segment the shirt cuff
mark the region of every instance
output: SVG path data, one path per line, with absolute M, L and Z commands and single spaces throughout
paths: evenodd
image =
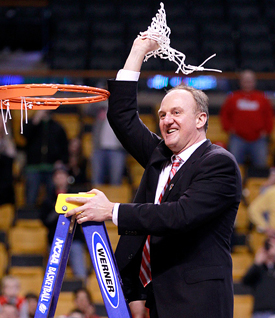
M 117 227 L 118 225 L 118 210 L 120 205 L 119 203 L 115 203 L 114 207 L 113 208 L 112 221 Z
M 137 81 L 139 80 L 140 72 L 133 71 L 129 70 L 120 69 L 117 74 L 116 79 L 118 81 L 126 81 L 124 80 L 131 81 Z

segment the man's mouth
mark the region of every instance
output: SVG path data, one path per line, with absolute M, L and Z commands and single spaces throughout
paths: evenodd
M 167 134 L 170 134 L 176 131 L 178 129 L 169 129 L 168 131 L 167 129 Z

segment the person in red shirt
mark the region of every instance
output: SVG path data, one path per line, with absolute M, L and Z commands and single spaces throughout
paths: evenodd
M 260 167 L 267 167 L 268 147 L 268 138 L 273 128 L 273 111 L 271 103 L 261 91 L 255 89 L 256 87 L 256 74 L 250 70 L 246 70 L 240 73 L 240 90 L 233 93 L 227 98 L 222 106 L 220 114 L 221 122 L 223 129 L 230 135 L 228 147 L 230 152 L 235 156 L 238 163 L 240 164 L 244 164 L 248 158 L 253 166 Z
M 28 318 L 28 314 L 27 305 L 25 298 L 19 295 L 20 291 L 20 283 L 18 278 L 14 276 L 8 275 L 3 277 L 2 282 L 2 293 L 0 297 L 0 308 L 6 304 L 15 305 L 19 312 L 19 318 Z

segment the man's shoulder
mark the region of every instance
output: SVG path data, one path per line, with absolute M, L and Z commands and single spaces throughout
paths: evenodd
M 236 166 L 237 164 L 236 160 L 233 154 L 223 147 L 216 144 L 214 144 L 210 143 L 208 147 L 206 149 L 204 154 L 207 156 L 215 158 L 219 158 L 219 160 L 221 160 L 232 161 Z

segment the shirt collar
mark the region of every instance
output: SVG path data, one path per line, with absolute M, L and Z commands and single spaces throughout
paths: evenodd
M 198 147 L 204 143 L 207 139 L 206 138 L 204 139 L 199 142 L 194 144 L 183 151 L 179 154 L 177 155 L 183 160 L 181 161 L 186 162 L 188 159 Z

